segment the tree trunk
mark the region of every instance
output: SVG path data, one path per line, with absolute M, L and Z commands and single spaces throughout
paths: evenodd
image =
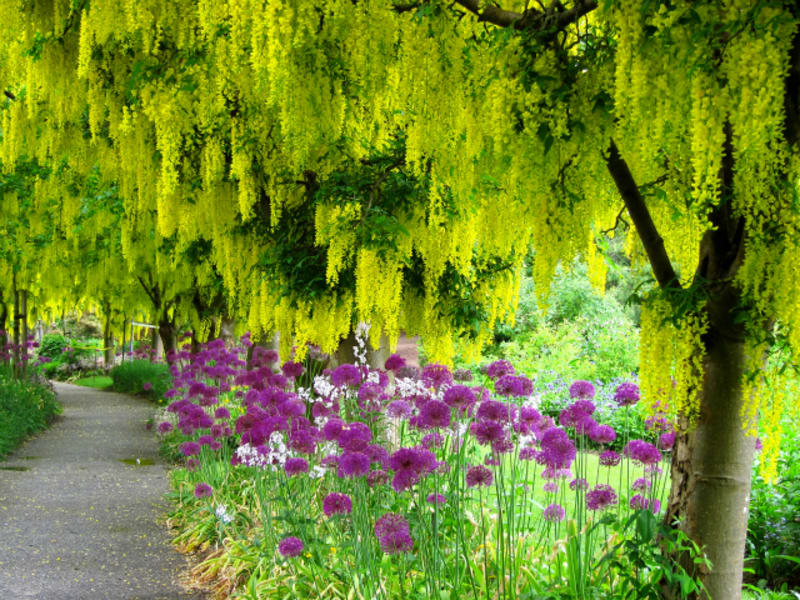
M 104 327 L 104 363 L 105 367 L 110 369 L 113 365 L 114 357 L 113 338 L 111 334 L 111 320 L 110 311 L 106 311 Z
M 6 324 L 8 316 L 8 309 L 3 297 L 2 296 L 2 291 L 0 291 L 0 358 L 1 361 L 6 362 L 6 354 L 8 342 L 8 336 L 6 328 Z
M 177 346 L 177 334 L 174 322 L 165 316 L 160 319 L 158 325 L 158 332 L 160 340 L 163 346 L 164 356 L 168 362 L 173 359 Z
M 331 366 L 338 366 L 345 363 L 354 364 L 358 360 L 355 355 L 355 350 L 357 343 L 354 329 L 348 335 L 340 344 L 339 347 L 331 358 Z M 373 349 L 368 340 L 365 340 L 366 358 L 368 366 L 373 369 L 382 369 L 389 354 L 389 345 L 387 335 L 382 334 L 379 349 Z
M 12 351 L 13 357 L 13 365 L 15 377 L 20 375 L 20 322 L 21 318 L 20 309 L 20 293 L 16 286 L 16 277 L 15 275 L 13 285 L 14 304 L 13 327 L 13 347 Z
M 232 348 L 235 344 L 235 337 L 234 332 L 236 323 L 235 318 L 228 316 L 222 316 L 220 319 L 219 338 L 223 339 L 227 348 Z

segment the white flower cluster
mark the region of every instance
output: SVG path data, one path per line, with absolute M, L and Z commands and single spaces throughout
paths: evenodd
M 356 344 L 353 349 L 357 364 L 362 365 L 367 365 L 367 351 L 366 342 L 370 328 L 370 323 L 360 322 L 355 329 L 355 336 Z
M 216 507 L 215 514 L 218 520 L 224 524 L 228 524 L 232 522 L 234 517 L 227 512 L 227 508 L 225 504 L 221 504 Z
M 395 393 L 399 395 L 402 398 L 406 398 L 429 393 L 429 391 L 425 386 L 421 380 L 410 378 L 395 378 Z
M 257 448 L 249 444 L 243 444 L 236 449 L 236 455 L 243 465 L 261 468 L 266 468 L 267 464 L 266 457 L 258 452 Z
M 328 376 L 319 375 L 314 378 L 313 389 L 317 396 L 315 400 L 323 403 L 326 407 L 330 408 L 337 399 L 341 393 L 341 390 L 332 384 Z

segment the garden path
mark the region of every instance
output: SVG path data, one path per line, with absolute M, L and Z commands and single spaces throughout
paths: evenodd
M 164 465 L 159 464 L 156 439 L 145 427 L 153 406 L 144 400 L 56 382 L 56 391 L 65 411 L 51 429 L 23 445 L 4 463 L 0 463 L 0 599 L 82 600 L 197 600 L 204 596 L 183 590 L 177 580 L 178 573 L 187 567 L 186 559 L 170 548 L 166 528 L 158 522 L 167 510 L 163 496 L 169 489 Z M 127 465 L 121 460 L 139 458 L 146 466 Z

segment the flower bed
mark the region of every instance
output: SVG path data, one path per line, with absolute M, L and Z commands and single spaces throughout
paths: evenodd
M 490 365 L 482 382 L 464 386 L 446 367 L 430 363 L 421 372 L 405 367 L 401 357 L 391 356 L 384 371 L 347 364 L 314 376 L 311 363 L 285 362 L 278 371 L 276 353 L 255 347 L 249 366 L 245 361 L 246 346 L 228 351 L 220 342 L 213 342 L 194 356 L 184 352 L 172 368 L 176 387 L 166 393 L 172 400 L 158 429 L 167 445 L 180 449 L 185 466 L 174 471 L 176 543 L 186 551 L 205 549 L 208 554 L 194 573 L 195 579 L 213 584 L 223 597 L 276 598 L 289 594 L 303 598 L 533 598 L 588 597 L 614 589 L 614 597 L 644 597 L 673 581 L 687 593 L 697 584 L 661 554 L 654 538 L 659 532 L 657 517 L 668 480 L 666 457 L 673 438 L 664 415 L 650 420 L 659 443 L 624 439 L 619 453 L 609 448 L 619 440 L 613 428 L 594 421 L 593 385 L 578 381 L 569 388 L 572 401 L 559 415 L 559 425 L 539 412 L 531 381 L 503 360 Z M 639 400 L 636 386 L 621 384 L 615 398 L 622 412 Z M 666 541 L 696 552 L 687 540 L 663 530 Z

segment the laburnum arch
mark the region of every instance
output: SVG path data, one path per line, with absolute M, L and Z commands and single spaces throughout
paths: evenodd
M 513 314 L 520 265 L 531 244 L 538 289 L 544 290 L 558 263 L 582 253 L 598 286 L 604 282 L 605 263 L 594 242 L 606 230 L 625 236 L 632 260 L 651 265 L 655 283 L 643 305 L 642 384 L 644 397 L 676 413 L 687 431 L 675 454 L 670 516 L 679 516 L 688 532 L 707 549 L 715 568 L 705 579 L 714 598 L 738 597 L 753 440 L 758 415 L 774 424 L 791 394 L 790 380 L 762 372 L 765 353 L 777 340 L 795 357 L 800 349 L 800 279 L 794 274 L 798 251 L 798 143 L 800 136 L 800 48 L 797 4 L 789 0 L 697 2 L 623 0 L 489 6 L 470 0 L 451 2 L 202 0 L 15 0 L 2 3 L 0 17 L 14 33 L 0 44 L 0 83 L 5 91 L 0 158 L 6 171 L 28 158 L 82 172 L 97 168 L 124 200 L 120 251 L 133 272 L 142 261 L 139 248 L 171 246 L 173 254 L 148 254 L 156 274 L 169 272 L 164 259 L 203 246 L 202 269 L 179 269 L 170 281 L 221 281 L 227 308 L 255 331 L 282 331 L 284 342 L 315 342 L 330 351 L 357 320 L 371 321 L 375 338 L 404 330 L 423 333 L 435 359 L 452 357 L 452 337 L 466 334 L 478 347 L 493 321 Z M 61 220 L 75 220 L 79 206 L 54 177 L 40 182 L 37 198 L 55 198 Z M 772 457 L 780 434 L 775 426 L 766 448 Z

